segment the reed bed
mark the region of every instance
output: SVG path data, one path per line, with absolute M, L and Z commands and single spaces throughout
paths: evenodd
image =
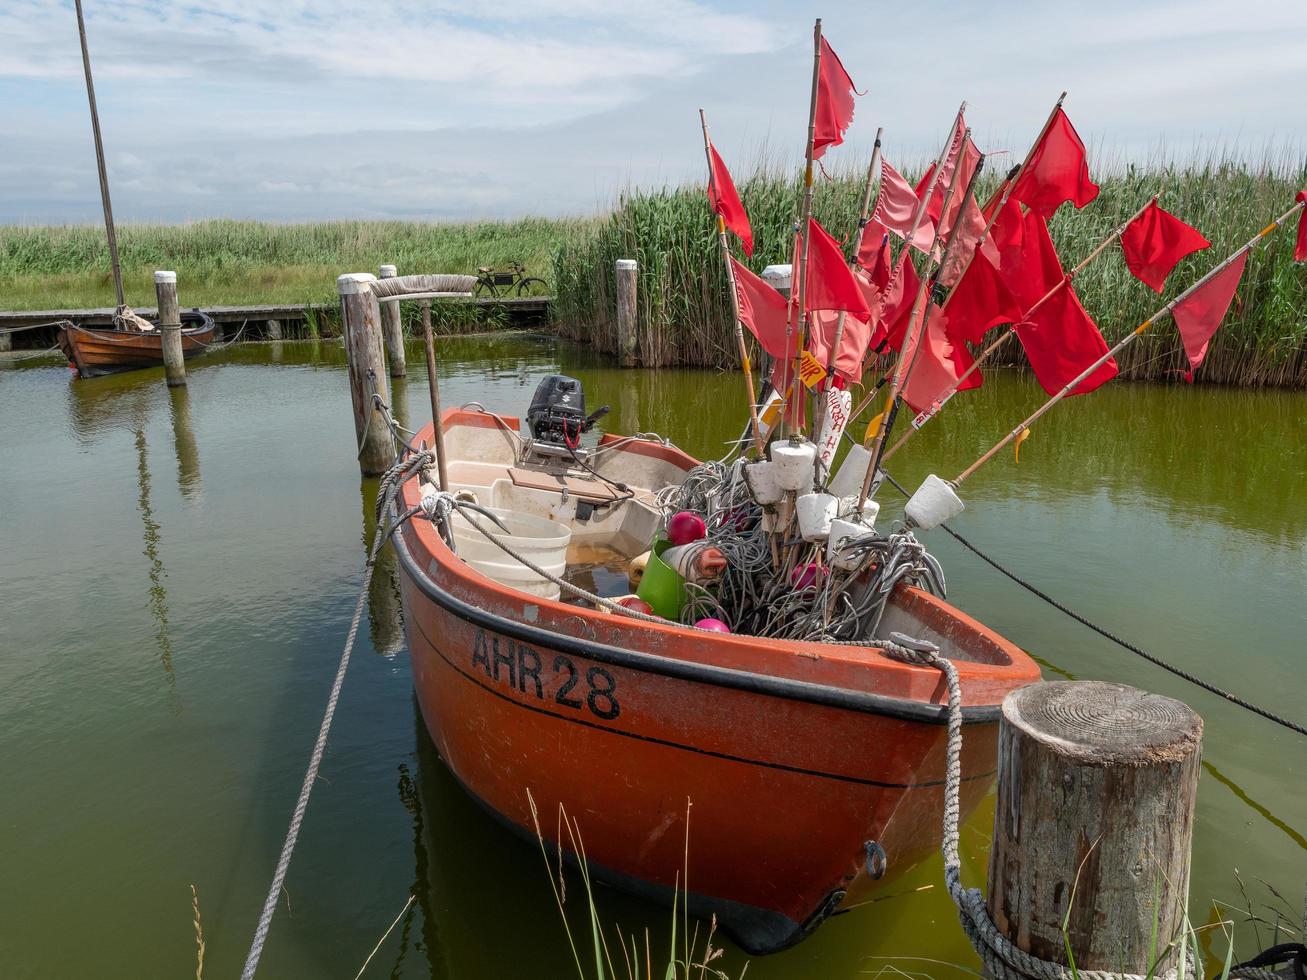
M 556 320 L 560 334 L 612 352 L 616 343 L 614 263 L 618 257 L 639 260 L 638 330 L 642 359 L 647 366 L 687 365 L 727 369 L 738 365 L 725 280 L 702 184 L 623 193 L 611 215 L 561 244 L 555 253 L 553 279 L 557 283 Z M 1307 164 L 1301 156 L 1281 152 L 1253 163 L 1226 156 L 1182 165 L 1116 166 L 1100 177 L 1101 196 L 1080 212 L 1064 205 L 1050 227 L 1067 268 L 1089 253 L 1111 230 L 1160 189 L 1164 207 L 1203 230 L 1213 247 L 1180 263 L 1162 298 L 1132 278 L 1117 250 L 1096 260 L 1076 281 L 1076 289 L 1110 343 L 1124 336 L 1178 291 L 1284 211 L 1307 181 Z M 1202 381 L 1248 385 L 1307 386 L 1307 275 L 1292 263 L 1292 229 L 1284 229 L 1252 254 L 1235 307 L 1214 339 L 1199 376 Z M 800 189 L 798 179 L 766 166 L 739 185 L 754 230 L 755 252 L 747 264 L 757 272 L 768 264 L 790 262 L 792 227 Z M 1167 322 L 1126 348 L 1120 360 L 1123 377 L 1142 379 L 1175 379 L 1187 365 L 1175 331 Z M 865 171 L 853 167 L 820 181 L 815 200 L 815 215 L 836 237 L 851 237 Z M 995 364 L 1024 364 L 1019 346 L 1014 343 L 997 352 Z M 980 186 L 983 196 L 992 191 L 996 177 L 992 175 Z

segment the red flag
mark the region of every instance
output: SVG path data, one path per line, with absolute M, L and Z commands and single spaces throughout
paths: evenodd
M 865 321 L 870 318 L 870 309 L 839 245 L 814 218 L 810 218 L 806 275 L 805 305 L 807 310 L 844 310 Z
M 1009 194 L 992 226 L 989 238 L 1000 251 L 1021 246 L 1023 238 L 1024 216 L 1016 199 Z M 992 215 L 986 214 L 987 219 Z
M 820 159 L 827 147 L 842 144 L 843 134 L 853 119 L 855 86 L 836 54 L 823 36 L 820 42 L 820 61 L 813 147 L 813 160 Z
M 1023 218 L 1019 239 L 1012 239 L 1008 246 L 1000 250 L 1001 259 L 999 270 L 1010 292 L 1019 300 L 1023 310 L 1028 310 L 1034 305 L 1065 276 L 1043 216 L 1031 209 Z
M 1303 190 L 1296 196 L 1296 200 L 1305 204 L 1301 213 L 1294 256 L 1294 260 L 1298 262 L 1307 261 L 1307 190 Z
M 999 324 L 1020 322 L 1024 312 L 1022 306 L 1007 288 L 989 260 L 979 249 L 975 249 L 974 258 L 951 298 L 947 306 L 949 337 L 955 342 L 980 343 L 985 332 Z
M 924 411 L 949 389 L 970 369 L 974 362 L 966 347 L 949 340 L 948 313 L 933 305 L 928 305 L 925 329 L 918 329 L 917 342 L 913 346 L 919 349 L 914 363 L 912 351 L 904 351 L 903 364 L 912 364 L 911 371 L 902 390 L 902 398 L 916 412 Z M 958 390 L 969 390 L 980 386 L 983 382 L 980 372 L 975 371 L 959 386 Z M 921 313 L 915 319 L 920 323 Z
M 707 191 L 711 207 L 714 213 L 722 217 L 727 228 L 739 238 L 745 255 L 750 257 L 753 253 L 753 239 L 749 220 L 729 172 L 714 146 L 709 144 L 710 162 L 710 179 Z
M 888 237 L 888 228 L 872 217 L 863 231 L 857 260 L 858 264 L 870 274 L 873 282 L 883 289 L 888 283 L 892 269 L 892 259 Z
M 1099 331 L 1082 306 L 1072 287 L 1068 284 L 1056 292 L 1036 311 L 1015 328 L 1038 380 L 1048 395 L 1055 395 L 1109 350 Z M 1117 375 L 1118 369 L 1115 359 L 1108 359 L 1074 389 L 1070 394 L 1077 395 L 1091 392 Z
M 911 186 L 883 157 L 881 182 L 876 204 L 873 210 L 871 219 L 895 233 L 898 237 L 906 239 L 919 203 L 918 199 Z M 935 230 L 933 222 L 927 215 L 923 215 L 910 243 L 920 251 L 927 252 L 933 243 Z
M 853 275 L 872 313 L 870 320 L 862 320 L 850 314 L 845 314 L 844 326 L 835 366 L 836 373 L 851 381 L 858 382 L 861 378 L 861 362 L 867 351 L 872 333 L 871 323 L 876 320 L 881 303 L 881 292 L 864 270 L 854 269 Z M 822 310 L 811 313 L 808 349 L 823 366 L 830 364 L 830 348 L 837 330 L 840 312 L 832 310 Z
M 1048 218 L 1063 202 L 1071 201 L 1078 210 L 1098 197 L 1099 189 L 1089 177 L 1084 145 L 1063 110 L 1059 106 L 1044 136 L 1031 153 L 1025 168 L 1011 195 Z
M 1179 261 L 1191 253 L 1209 247 L 1211 243 L 1194 228 L 1162 209 L 1155 199 L 1124 230 L 1120 239 L 1125 261 L 1132 275 L 1161 294 L 1166 279 Z
M 778 360 L 794 359 L 794 345 L 787 336 L 788 301 L 777 290 L 734 258 L 730 257 L 735 283 L 740 319 L 756 337 L 765 351 Z
M 973 175 L 980 163 L 982 155 L 969 137 L 962 140 L 960 149 L 946 164 L 943 175 L 932 197 L 928 212 L 937 218 L 941 241 L 946 239 L 964 206 L 967 199 L 966 191 Z M 943 213 L 943 199 L 954 177 L 955 169 L 957 173 L 954 195 L 947 212 Z M 978 215 L 980 210 L 972 201 L 972 205 Z
M 946 288 L 952 288 L 965 273 L 967 259 L 975 250 L 985 229 L 986 221 L 973 197 L 969 194 L 958 213 L 956 231 L 950 229 L 951 240 L 946 251 L 937 276 L 938 281 Z M 998 256 L 997 248 L 984 249 L 992 261 Z
M 910 314 L 920 287 L 920 278 L 905 249 L 901 254 L 883 300 L 880 328 L 872 339 L 872 344 L 878 351 L 883 344 L 896 351 L 901 350 Z
M 1185 374 L 1186 381 L 1192 382 L 1194 372 L 1203 361 L 1210 341 L 1229 309 L 1246 266 L 1248 251 L 1244 250 L 1237 259 L 1215 276 L 1173 307 L 1172 313 L 1190 364 L 1190 371 Z
M 969 138 L 964 140 L 966 133 L 966 124 L 963 115 L 958 115 L 938 180 L 934 179 L 936 170 L 934 162 L 929 166 L 913 190 L 919 201 L 925 201 L 928 191 L 930 195 L 926 212 L 938 224 L 943 213 L 943 200 L 959 162 L 963 162 L 964 170 L 958 177 L 959 185 L 954 204 L 950 206 L 950 211 L 955 213 L 960 202 L 960 198 L 980 158 L 979 152 Z M 940 238 L 944 237 L 947 231 L 941 231 Z

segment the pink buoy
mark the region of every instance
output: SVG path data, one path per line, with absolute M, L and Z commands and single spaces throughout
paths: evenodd
M 685 545 L 703 539 L 706 535 L 706 526 L 703 518 L 693 512 L 681 511 L 672 516 L 668 522 L 667 532 L 670 543 L 674 546 Z
M 826 571 L 823 567 L 812 563 L 796 566 L 791 575 L 791 587 L 802 590 L 817 587 L 824 576 Z
M 702 618 L 694 624 L 695 628 L 703 630 L 729 634 L 731 631 L 728 625 L 719 619 L 713 618 Z

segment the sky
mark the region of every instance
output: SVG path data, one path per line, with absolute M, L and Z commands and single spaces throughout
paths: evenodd
M 1093 169 L 1226 154 L 1304 158 L 1307 141 L 1307 0 L 1152 0 L 939 2 L 935 0 L 735 3 L 722 0 L 499 0 L 482 6 L 450 0 L 83 0 L 117 220 L 179 222 L 215 217 L 292 221 L 344 218 L 466 219 L 591 214 L 609 207 L 622 189 L 702 179 L 704 160 L 697 108 L 706 108 L 716 147 L 739 175 L 764 159 L 781 166 L 798 162 L 805 132 L 814 16 L 861 91 L 845 145 L 827 152 L 827 168 L 863 167 L 877 126 L 885 127 L 884 153 L 902 170 L 935 155 L 962 100 L 980 148 L 1018 163 L 1060 91 L 1068 91 L 1065 108 L 1090 148 Z M 99 220 L 101 207 L 72 0 L 0 0 L 0 223 L 85 223 Z

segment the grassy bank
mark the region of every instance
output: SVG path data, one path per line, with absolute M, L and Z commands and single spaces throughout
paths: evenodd
M 621 256 L 639 260 L 639 338 L 643 357 L 651 364 L 729 367 L 737 364 L 725 280 L 701 186 L 632 193 L 587 235 L 572 237 L 560 246 L 553 265 L 558 297 L 556 313 L 562 333 L 605 350 L 615 350 L 613 261 Z M 1183 262 L 1170 279 L 1172 288 L 1161 298 L 1131 277 L 1118 253 L 1102 256 L 1077 278 L 1077 291 L 1110 342 L 1123 336 L 1178 291 L 1284 211 L 1307 180 L 1307 168 L 1301 160 L 1283 159 L 1255 166 L 1219 160 L 1182 168 L 1129 169 L 1103 179 L 1100 197 L 1080 212 L 1064 205 L 1052 222 L 1052 233 L 1067 268 L 1075 264 L 1158 189 L 1164 188 L 1163 205 L 1205 232 L 1213 248 Z M 1234 308 L 1212 345 L 1199 377 L 1221 383 L 1307 385 L 1307 273 L 1292 263 L 1292 229 L 1285 229 L 1252 255 Z M 748 264 L 756 270 L 775 262 L 788 262 L 793 214 L 799 191 L 797 180 L 764 173 L 745 181 L 740 189 L 754 229 L 756 251 Z M 1185 363 L 1175 330 L 1167 323 L 1128 347 L 1120 360 L 1124 376 L 1140 378 L 1173 378 Z M 838 237 L 850 236 L 861 189 L 861 173 L 849 172 L 819 182 L 815 202 L 816 217 Z M 1021 363 L 1021 352 L 1015 343 L 1005 353 L 1005 363 Z
M 124 225 L 119 230 L 119 245 L 128 303 L 139 306 L 154 305 L 153 270 L 178 270 L 181 301 L 186 306 L 335 302 L 335 277 L 349 271 L 375 271 L 383 262 L 398 265 L 400 272 L 474 273 L 478 266 L 502 267 L 512 260 L 523 261 L 531 274 L 548 278 L 552 256 L 561 243 L 589 231 L 595 219 L 524 219 L 518 221 L 453 224 L 356 221 L 292 224 L 215 220 L 174 226 Z M 0 227 L 0 308 L 12 310 L 111 307 L 114 297 L 103 228 L 96 226 L 46 227 Z

